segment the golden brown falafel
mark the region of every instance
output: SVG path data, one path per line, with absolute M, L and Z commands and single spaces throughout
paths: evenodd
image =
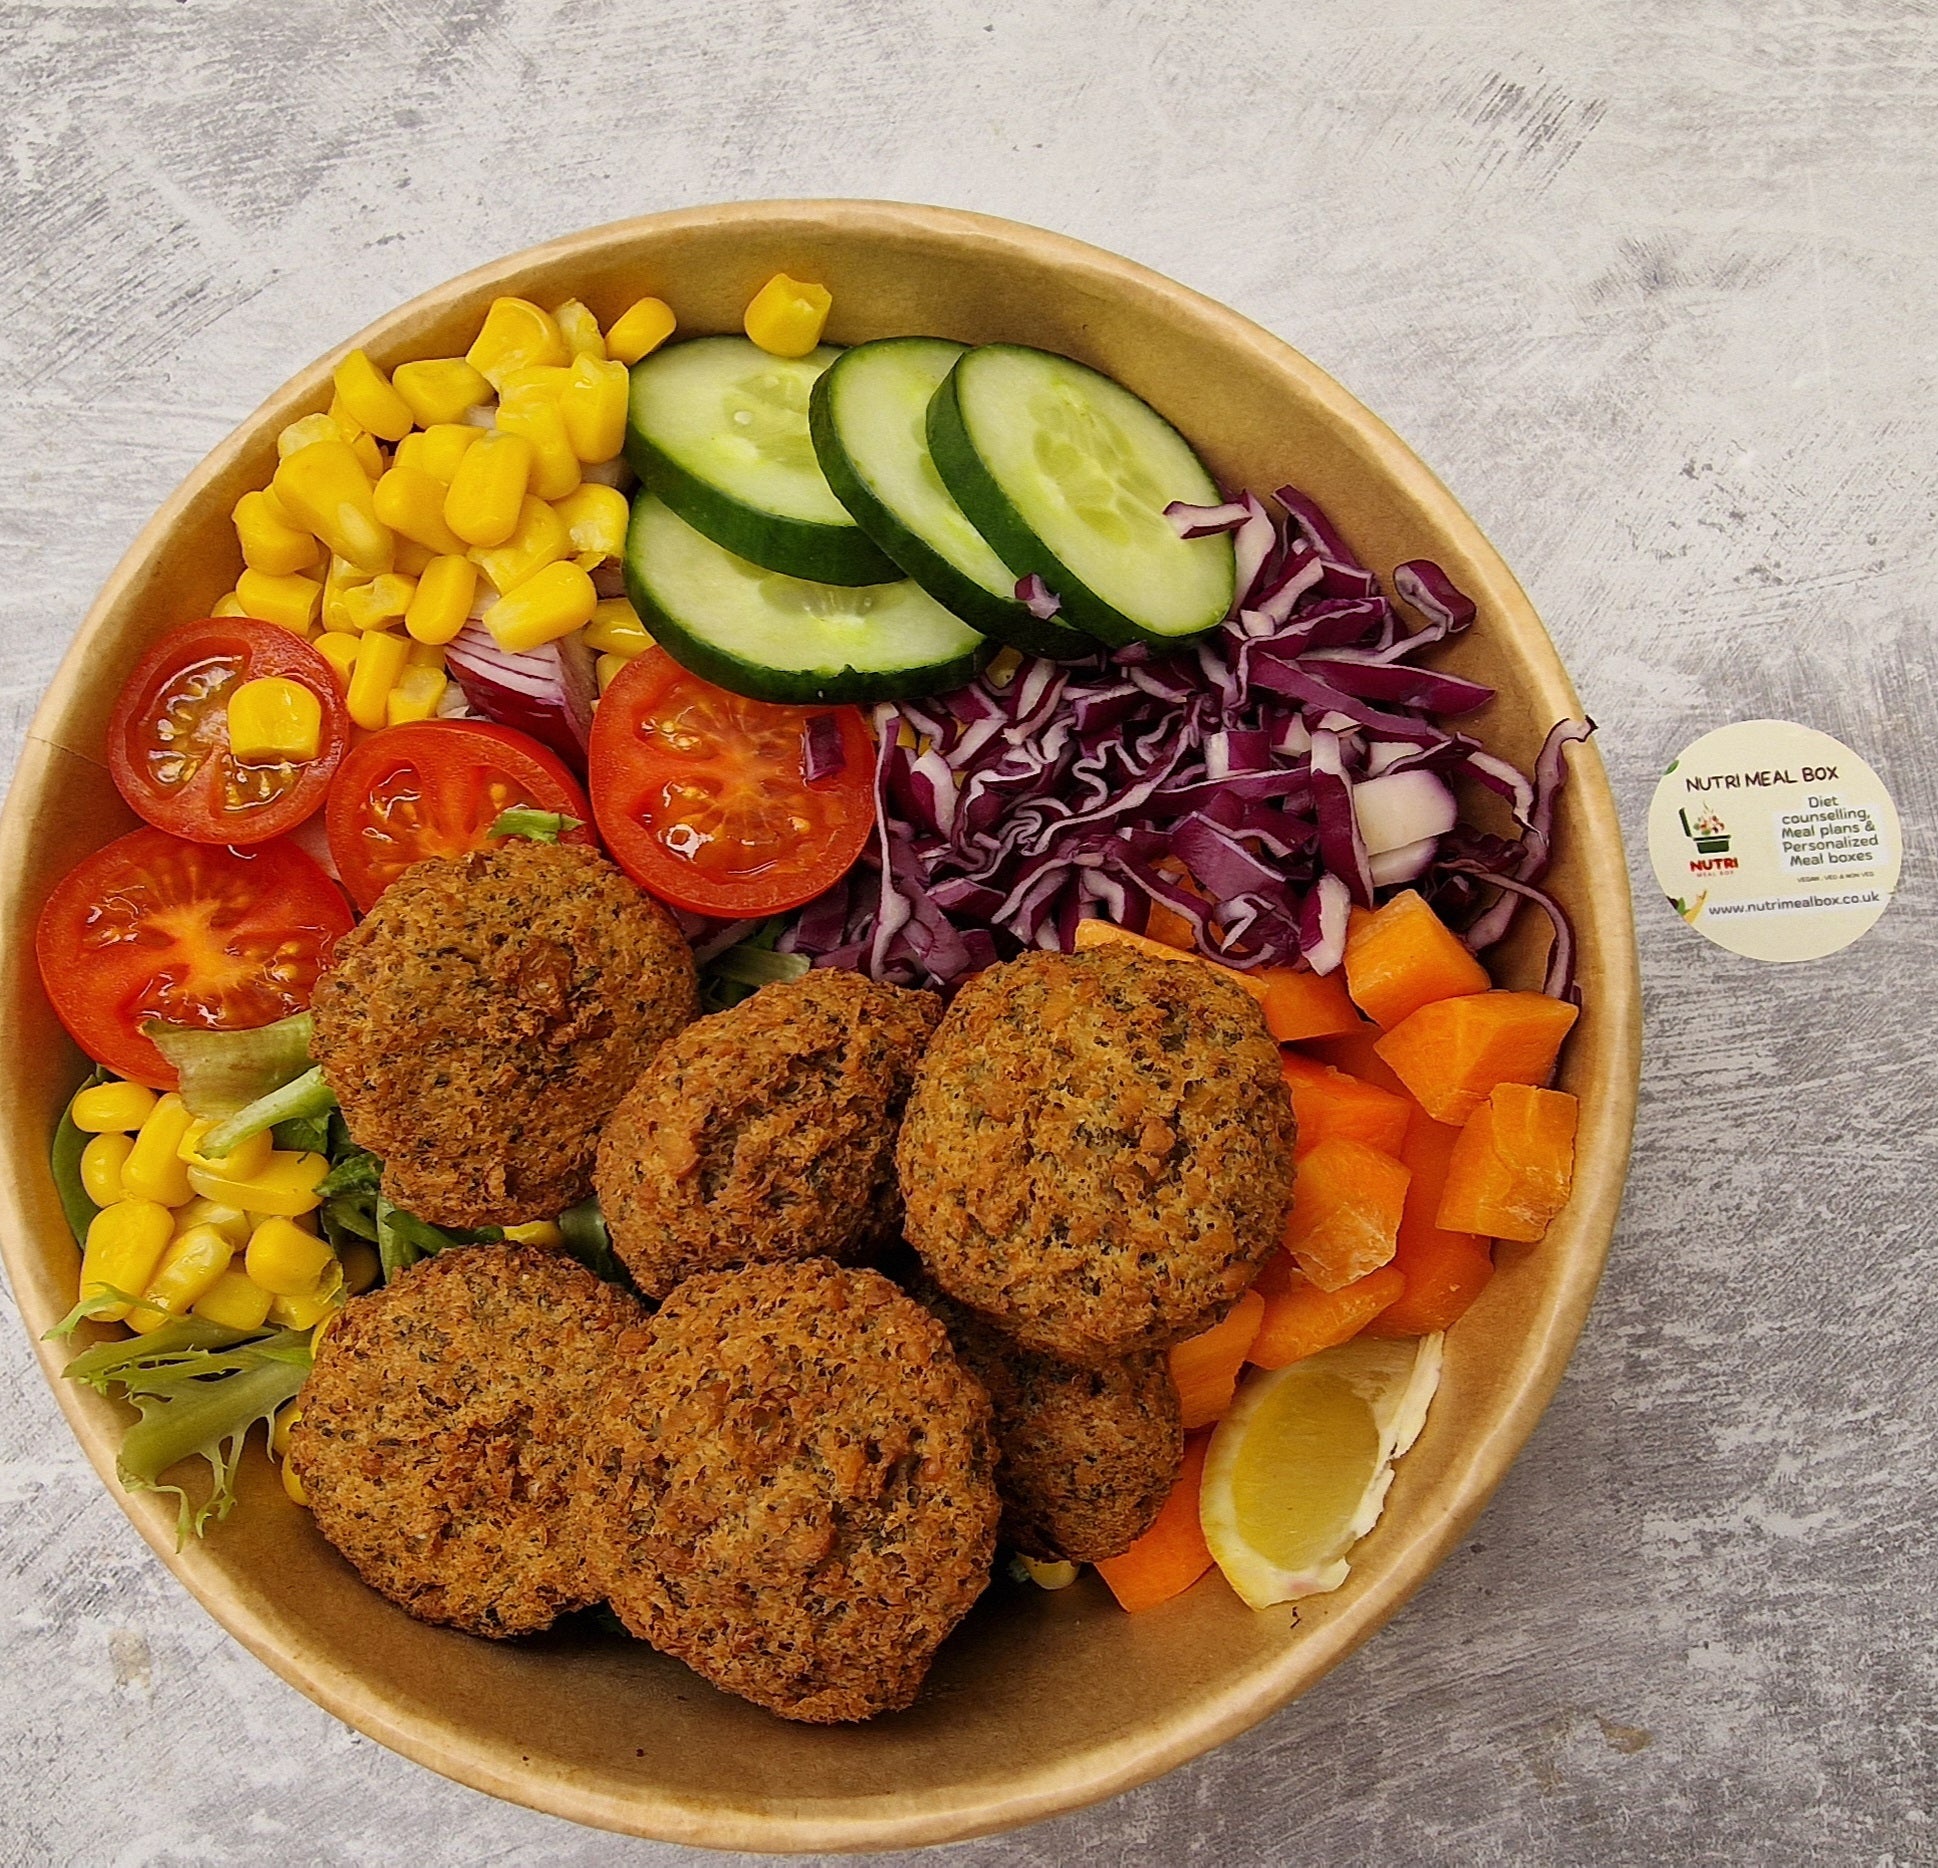
M 601 1592 L 586 1576 L 581 1518 L 582 1447 L 611 1365 L 630 1357 L 647 1320 L 642 1305 L 562 1254 L 531 1246 L 503 1244 L 452 1249 L 413 1266 L 379 1289 L 351 1301 L 322 1344 L 299 1400 L 288 1453 L 319 1528 L 370 1585 L 417 1617 L 495 1638 L 548 1627 L 558 1614 L 596 1602 Z
M 939 1000 L 841 971 L 817 970 L 796 980 L 768 985 L 735 1007 L 698 1021 L 669 1042 L 607 1120 L 600 1139 L 594 1179 L 615 1248 L 646 1296 L 661 1296 L 694 1272 L 819 1255 L 847 1262 L 896 1233 L 901 1215 L 893 1143 L 916 1063 L 941 1013 Z
M 984 1385 L 991 1397 L 999 1458 L 996 1479 L 1004 1507 L 1001 1541 L 1034 1559 L 1096 1562 L 1122 1553 L 1151 1526 L 1178 1476 L 1184 1448 L 1180 1401 L 1165 1353 L 1152 1351 L 1097 1368 L 1079 1368 L 1022 1348 L 985 1319 L 948 1299 L 925 1279 L 914 1294 L 943 1320 L 959 1358 Z
M 1158 960 L 1116 946 L 1071 955 L 1037 952 L 980 973 L 963 988 L 931 1041 L 909 1100 L 897 1153 L 909 1239 L 944 1292 L 989 1317 L 1026 1348 L 1092 1367 L 1168 1345 L 1218 1322 L 1280 1242 L 1291 1192 L 1293 1121 L 1274 1046 L 1256 1002 L 1210 967 Z
M 721 1687 L 793 1720 L 823 1723 L 862 1719 L 912 1702 L 936 1648 L 976 1600 L 987 1581 L 999 1514 L 987 1394 L 956 1360 L 940 1322 L 879 1274 L 816 1259 L 703 1274 L 679 1285 L 651 1321 L 645 1352 L 616 1367 L 589 1442 L 584 1480 L 589 1565 L 629 1630 Z
M 596 1128 L 666 1039 L 697 1015 L 697 985 L 691 951 L 666 912 L 596 851 L 509 837 L 485 851 L 416 863 L 386 889 L 362 924 L 342 939 L 314 997 L 315 1053 L 357 1142 L 385 1159 L 384 1192 L 398 1205 L 435 1224 L 463 1227 L 549 1218 L 589 1195 Z

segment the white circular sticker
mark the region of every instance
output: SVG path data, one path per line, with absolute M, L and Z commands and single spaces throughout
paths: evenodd
M 1880 778 L 1863 759 L 1828 734 L 1787 722 L 1763 720 L 1726 726 L 1699 739 L 1672 763 L 1656 788 L 1649 816 L 1650 854 L 1658 882 L 1680 916 L 1714 943 L 1739 954 L 1772 962 L 1806 961 L 1841 950 L 1869 930 L 1888 904 L 1900 874 L 1901 831 L 1896 809 Z

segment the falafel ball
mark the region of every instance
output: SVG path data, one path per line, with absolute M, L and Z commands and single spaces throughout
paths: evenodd
M 955 1358 L 941 1322 L 877 1273 L 818 1259 L 697 1275 L 677 1288 L 649 1323 L 646 1350 L 615 1370 L 586 1452 L 588 1563 L 626 1628 L 720 1687 L 795 1721 L 830 1723 L 863 1719 L 912 1702 L 934 1653 L 987 1585 L 999 1516 L 988 1395 Z
M 899 1230 L 900 1200 L 894 1161 L 895 1137 L 916 1064 L 942 1012 L 935 996 L 874 983 L 857 973 L 825 969 L 763 988 L 733 1008 L 697 1021 L 668 1043 L 607 1120 L 600 1139 L 594 1179 L 616 1251 L 647 1296 L 660 1297 L 694 1272 L 820 1255 L 848 1263 Z
M 373 1587 L 417 1618 L 496 1638 L 539 1631 L 561 1613 L 597 1602 L 601 1591 L 587 1576 L 580 1519 L 583 1448 L 610 1366 L 629 1357 L 647 1320 L 643 1305 L 560 1253 L 525 1244 L 453 1248 L 408 1268 L 383 1287 L 351 1300 L 319 1347 L 291 1432 L 288 1455 L 321 1532 Z
M 1122 1553 L 1153 1524 L 1181 1469 L 1184 1447 L 1180 1399 L 1164 1353 L 1151 1351 L 1096 1368 L 1079 1368 L 1021 1348 L 985 1319 L 949 1300 L 927 1281 L 915 1294 L 943 1320 L 959 1359 L 981 1380 L 991 1397 L 999 1458 L 996 1481 L 1005 1508 L 999 1534 L 1005 1544 L 1038 1561 L 1096 1562 Z
M 512 837 L 461 857 L 420 861 L 387 887 L 365 919 L 341 941 L 314 995 L 314 1053 L 358 1143 L 385 1159 L 384 1191 L 395 1204 L 434 1224 L 461 1227 L 549 1218 L 589 1196 L 597 1127 L 665 1041 L 698 1014 L 697 983 L 691 951 L 667 912 L 595 850 Z
M 961 990 L 928 1048 L 910 1098 L 897 1151 L 909 1240 L 946 1294 L 989 1317 L 1027 1349 L 1092 1367 L 1172 1344 L 1219 1321 L 1280 1242 L 1291 1193 L 1293 1121 L 1277 1054 L 1256 1002 L 1210 967 L 1171 962 L 1113 946 L 1072 954 L 1036 952 L 980 973 Z

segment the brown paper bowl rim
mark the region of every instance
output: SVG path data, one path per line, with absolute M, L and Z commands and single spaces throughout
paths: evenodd
M 1562 1374 L 1600 1279 L 1625 1177 L 1640 1063 L 1639 987 L 1619 820 L 1599 755 L 1592 743 L 1574 752 L 1568 807 L 1595 896 L 1592 933 L 1600 962 L 1595 1014 L 1610 1035 L 1606 1066 L 1585 1096 L 1564 1274 L 1555 1280 L 1509 1392 L 1465 1448 L 1433 1508 L 1414 1511 L 1410 1538 L 1389 1548 L 1351 1610 L 1305 1633 L 1281 1658 L 1125 1738 L 1015 1775 L 996 1793 L 748 1801 L 736 1808 L 651 1785 L 570 1781 L 524 1768 L 512 1747 L 479 1743 L 460 1718 L 405 1717 L 333 1646 L 287 1625 L 195 1546 L 176 1551 L 172 1510 L 123 1492 L 115 1478 L 115 1444 L 58 1376 L 66 1351 L 37 1340 L 58 1314 L 32 1234 L 27 1188 L 47 1179 L 39 1142 L 10 1125 L 0 1140 L 0 1233 L 10 1279 L 56 1397 L 95 1469 L 163 1562 L 230 1633 L 280 1676 L 334 1715 L 395 1751 L 475 1789 L 548 1813 L 634 1835 L 717 1848 L 809 1852 L 885 1850 L 958 1840 L 1062 1814 L 1142 1783 L 1246 1730 L 1302 1692 L 1392 1617 L 1472 1523 L 1535 1426 Z M 1220 346 L 1250 353 L 1378 461 L 1401 497 L 1464 545 L 1470 592 L 1521 663 L 1550 719 L 1580 711 L 1572 686 L 1525 593 L 1469 516 L 1399 437 L 1320 368 L 1249 319 L 1151 270 L 1065 235 L 966 211 L 871 200 L 820 199 L 706 205 L 619 221 L 547 242 L 476 268 L 393 309 L 282 385 L 205 457 L 137 535 L 89 610 L 29 729 L 5 812 L 0 912 L 18 937 L 40 905 L 27 897 L 19 852 L 39 789 L 56 783 L 65 760 L 92 756 L 62 743 L 57 724 L 82 663 L 99 649 L 110 611 L 201 490 L 306 406 L 319 403 L 335 363 L 359 345 L 381 350 L 386 331 L 415 315 L 583 258 L 639 233 L 828 219 L 887 240 L 919 233 L 975 249 L 1028 253 L 1104 297 L 1132 290 L 1209 329 Z M 11 939 L 0 954 L 0 1004 L 38 990 L 28 940 Z

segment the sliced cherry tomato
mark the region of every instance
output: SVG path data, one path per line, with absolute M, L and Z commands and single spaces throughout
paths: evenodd
M 486 846 L 492 825 L 505 810 L 522 806 L 575 818 L 582 828 L 567 832 L 561 841 L 593 844 L 592 811 L 582 790 L 558 756 L 522 733 L 493 723 L 444 719 L 387 728 L 362 741 L 342 764 L 329 800 L 326 819 L 330 851 L 357 907 L 367 911 L 388 884 L 414 862 L 433 856 L 452 857 Z
M 193 841 L 229 845 L 251 844 L 287 833 L 319 808 L 349 743 L 350 725 L 334 673 L 319 653 L 287 628 L 246 618 L 208 619 L 182 625 L 166 634 L 139 663 L 117 700 L 108 731 L 109 767 L 116 786 L 136 813 L 161 829 Z M 228 697 L 246 680 L 272 677 L 293 680 L 314 692 L 322 711 L 317 755 L 306 761 L 240 762 L 231 753 L 227 721 Z
M 138 1027 L 149 1018 L 211 1029 L 249 1029 L 304 1009 L 338 939 L 353 926 L 349 907 L 323 870 L 293 845 L 279 840 L 235 849 L 186 841 L 142 827 L 88 856 L 55 887 L 40 914 L 35 945 L 43 984 L 58 1016 L 90 1057 L 120 1075 L 155 1088 L 175 1088 L 176 1074 Z
M 651 894 L 694 913 L 741 918 L 782 912 L 825 892 L 854 864 L 874 828 L 873 747 L 864 719 L 855 707 L 787 707 L 733 695 L 687 672 L 655 647 L 635 659 L 609 686 L 595 713 L 590 749 L 590 787 L 598 829 L 616 860 Z M 841 770 L 812 780 L 806 776 L 808 727 L 817 714 L 835 716 L 844 760 Z

